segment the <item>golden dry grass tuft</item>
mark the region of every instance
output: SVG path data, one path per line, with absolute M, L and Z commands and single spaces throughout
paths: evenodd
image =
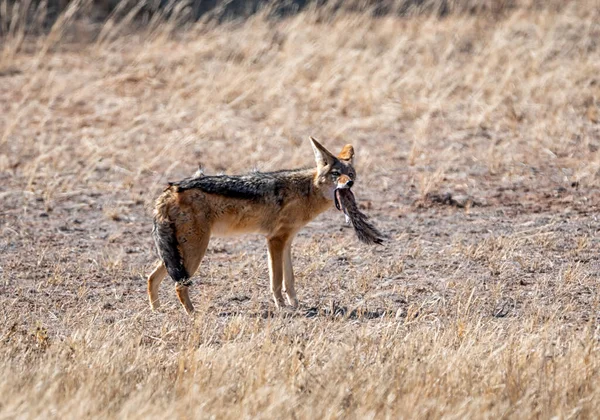
M 591 0 L 549 6 L 518 1 L 501 13 L 453 13 L 442 19 L 425 14 L 403 17 L 344 12 L 326 19 L 313 9 L 279 21 L 259 16 L 218 25 L 204 21 L 179 30 L 173 21 L 158 21 L 136 30 L 128 17 L 99 24 L 78 15 L 79 2 L 74 2 L 46 35 L 29 33 L 23 25 L 0 19 L 3 36 L 0 46 L 0 312 L 0 418 L 211 418 L 590 418 L 600 411 L 599 277 L 600 129 L 600 8 Z M 338 212 L 328 212 L 301 232 L 293 247 L 301 310 L 275 314 L 269 296 L 265 245 L 259 237 L 213 239 L 191 293 L 199 313 L 190 320 L 178 305 L 169 279 L 160 290 L 164 309 L 152 314 L 145 293 L 145 278 L 156 257 L 150 236 L 152 203 L 167 181 L 190 175 L 201 165 L 207 173 L 278 169 L 312 164 L 309 134 L 335 150 L 350 141 L 357 151 L 358 182 L 354 189 L 363 209 L 391 239 L 382 248 L 361 246 Z

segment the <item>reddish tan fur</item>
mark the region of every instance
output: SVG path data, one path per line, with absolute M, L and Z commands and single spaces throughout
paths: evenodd
M 338 179 L 338 184 L 340 185 L 344 185 L 351 181 L 350 177 L 347 175 L 341 175 Z
M 199 189 L 190 189 L 178 192 L 177 187 L 169 186 L 157 200 L 154 213 L 156 221 L 174 223 L 179 252 L 187 272 L 191 276 L 195 273 L 205 253 L 211 235 L 227 235 L 249 233 L 261 233 L 267 238 L 271 291 L 277 308 L 285 306 L 283 294 L 287 296 L 287 302 L 295 308 L 298 304 L 295 289 L 291 255 L 291 244 L 296 233 L 310 221 L 332 206 L 334 189 L 347 183 L 351 178 L 346 174 L 349 170 L 354 178 L 354 171 L 348 162 L 340 162 L 317 142 L 311 138 L 317 162 L 317 167 L 287 175 L 285 179 L 291 181 L 297 176 L 312 179 L 312 186 L 307 197 L 306 191 L 292 191 L 280 205 L 267 198 L 264 202 L 256 202 L 207 193 Z M 167 274 L 164 264 L 161 262 L 148 277 L 148 294 L 152 309 L 159 308 L 158 287 Z M 188 313 L 193 312 L 193 306 L 189 298 L 188 287 L 178 284 L 176 288 L 178 298 Z M 340 155 L 351 159 L 353 155 L 352 146 L 346 145 Z M 336 180 L 330 173 L 333 168 L 342 174 Z
M 354 156 L 354 151 L 353 146 L 348 144 L 344 146 L 342 150 L 338 156 L 338 159 L 346 161 L 352 161 L 352 160 Z

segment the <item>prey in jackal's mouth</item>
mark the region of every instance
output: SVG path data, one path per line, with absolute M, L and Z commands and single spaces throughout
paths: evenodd
M 310 140 L 317 167 L 269 172 L 253 172 L 241 175 L 206 175 L 199 172 L 193 177 L 170 183 L 155 203 L 153 237 L 161 260 L 148 278 L 148 292 L 151 308 L 159 308 L 158 287 L 168 273 L 176 283 L 177 296 L 187 312 L 191 313 L 194 309 L 188 291 L 192 283 L 191 278 L 199 267 L 212 236 L 251 233 L 263 234 L 267 241 L 270 287 L 276 306 L 280 308 L 288 304 L 295 308 L 298 304 L 296 294 L 291 252 L 291 244 L 298 231 L 310 221 L 335 204 L 338 209 L 342 209 L 353 224 L 359 239 L 367 243 L 381 243 L 382 235 L 367 221 L 367 217 L 358 210 L 350 188 L 354 185 L 356 174 L 353 166 L 354 148 L 350 145 L 345 146 L 336 157 L 311 136 Z
M 369 245 L 376 244 L 381 245 L 385 237 L 369 220 L 368 216 L 361 212 L 358 207 L 353 192 L 348 188 L 337 188 L 334 192 L 334 202 L 338 211 L 342 211 L 346 218 L 346 223 L 351 223 L 359 240 L 364 243 Z

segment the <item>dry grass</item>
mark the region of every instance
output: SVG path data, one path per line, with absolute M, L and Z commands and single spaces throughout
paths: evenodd
M 423 15 L 405 18 L 343 13 L 327 21 L 312 10 L 284 20 L 253 19 L 219 25 L 201 22 L 179 32 L 167 21 L 127 33 L 128 21 L 99 25 L 79 19 L 71 8 L 47 35 L 29 35 L 17 24 L 0 43 L 0 344 L 0 418 L 206 417 L 227 418 L 587 418 L 600 411 L 598 306 L 600 119 L 600 8 L 591 0 L 555 7 L 517 7 L 502 14 L 455 14 L 441 20 Z M 207 173 L 293 167 L 312 163 L 309 134 L 335 149 L 350 141 L 358 152 L 356 196 L 390 241 L 378 249 L 359 244 L 338 213 L 327 213 L 301 232 L 293 249 L 302 308 L 298 313 L 271 314 L 264 240 L 256 237 L 215 239 L 200 269 L 192 297 L 199 311 L 194 320 L 185 317 L 168 282 L 162 288 L 163 312 L 149 312 L 144 278 L 155 258 L 150 232 L 150 205 L 167 181 L 192 174 L 200 162 Z

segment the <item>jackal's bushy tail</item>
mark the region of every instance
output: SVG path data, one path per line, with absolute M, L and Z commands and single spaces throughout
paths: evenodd
M 184 285 L 188 285 L 189 275 L 186 271 L 178 245 L 174 223 L 165 218 L 160 217 L 160 215 L 155 215 L 153 230 L 153 236 L 158 253 L 164 264 L 170 277 L 175 281 Z

